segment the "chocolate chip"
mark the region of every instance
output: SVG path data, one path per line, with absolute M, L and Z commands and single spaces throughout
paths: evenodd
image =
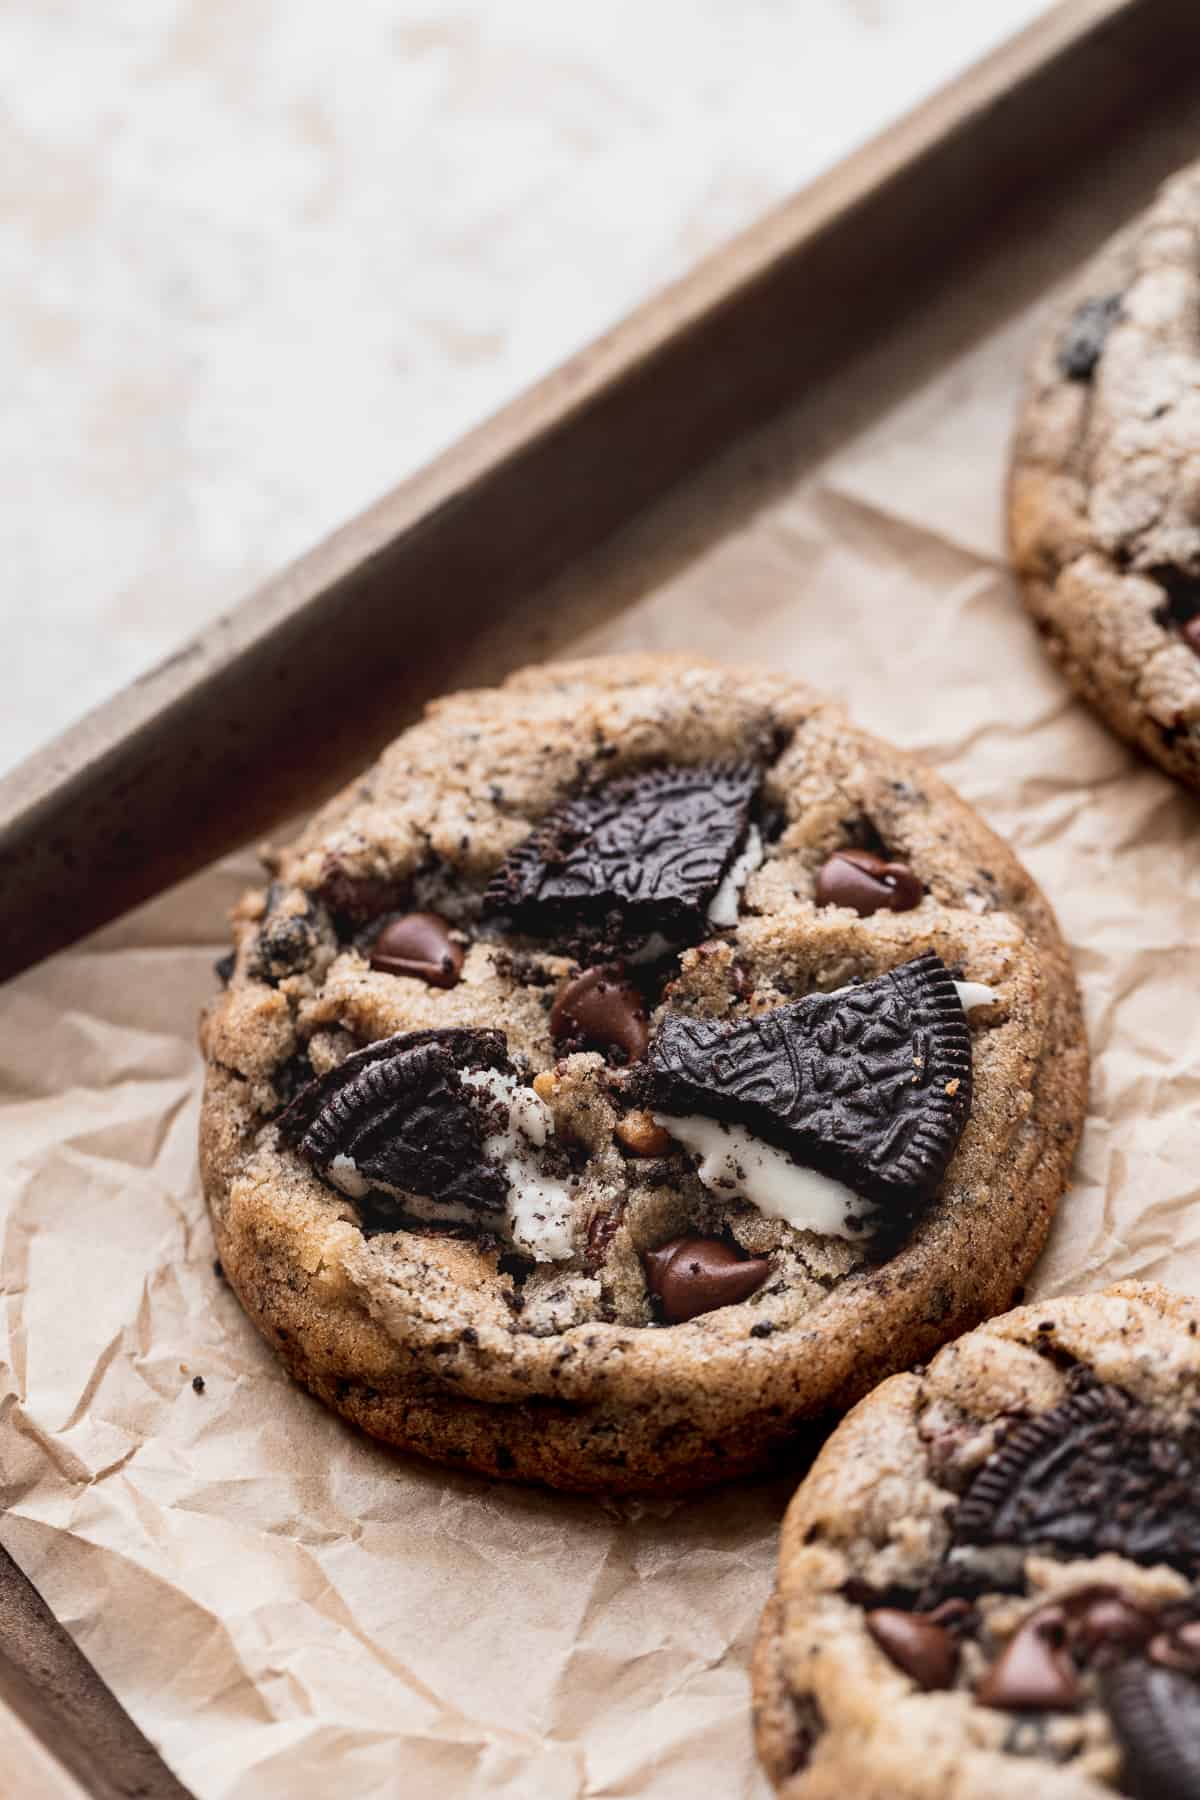
M 199 1395 L 204 1393 L 206 1384 L 204 1379 L 200 1374 L 193 1377 L 191 1385 L 194 1392 Z
M 585 1242 L 586 1260 L 590 1268 L 595 1268 L 602 1262 L 605 1254 L 621 1223 L 625 1209 L 625 1203 L 623 1199 L 617 1205 L 597 1211 L 590 1220 L 587 1228 Z
M 956 1678 L 960 1649 L 946 1628 L 926 1615 L 890 1608 L 880 1608 L 866 1614 L 865 1623 L 872 1637 L 893 1663 L 923 1689 L 930 1691 L 950 1688 Z
M 649 1039 L 647 1018 L 640 991 L 613 968 L 595 967 L 566 983 L 558 993 L 550 1014 L 550 1032 L 555 1041 L 602 1049 L 616 1048 L 629 1062 L 638 1061 L 645 1053 Z
M 233 974 L 236 962 L 236 953 L 232 951 L 215 961 L 213 966 L 215 975 L 223 986 L 227 986 Z
M 373 969 L 393 975 L 421 980 L 432 986 L 451 989 L 458 982 L 463 961 L 463 949 L 452 939 L 447 921 L 438 914 L 430 912 L 415 912 L 392 919 L 379 934 L 371 951 L 370 962 Z
M 562 937 L 584 927 L 598 927 L 615 914 L 624 932 L 645 936 L 657 932 L 673 942 L 693 941 L 706 931 L 708 906 L 745 839 L 761 776 L 752 764 L 674 766 L 612 780 L 558 809 L 508 858 L 487 891 L 485 910 L 506 915 L 516 927 L 541 937 Z
M 744 1258 L 724 1240 L 692 1237 L 675 1239 L 642 1255 L 649 1290 L 660 1300 L 667 1323 L 675 1324 L 744 1300 L 761 1286 L 772 1266 L 767 1258 Z
M 1144 1646 L 1154 1630 L 1154 1617 L 1115 1588 L 1099 1587 L 1074 1594 L 1066 1604 L 1070 1622 L 1070 1640 L 1072 1649 L 1086 1661 L 1105 1666 L 1127 1654 Z
M 850 908 L 863 917 L 888 909 L 897 912 L 912 910 L 921 903 L 924 893 L 922 885 L 906 864 L 887 860 L 867 850 L 845 849 L 834 852 L 822 867 L 817 879 L 815 896 L 818 906 L 835 905 Z
M 1073 1707 L 1080 1698 L 1080 1684 L 1066 1645 L 1066 1615 L 1061 1606 L 1047 1606 L 1026 1619 L 974 1691 L 977 1703 L 1001 1710 L 1059 1710 Z
M 1183 640 L 1194 653 L 1200 654 L 1200 613 L 1184 625 L 1181 633 Z
M 1172 1630 L 1159 1633 L 1152 1638 L 1147 1653 L 1152 1661 L 1163 1666 L 1193 1674 L 1200 1674 L 1200 1621 L 1193 1620 L 1183 1623 Z
M 1164 600 L 1153 610 L 1156 621 L 1166 629 L 1178 628 L 1189 642 L 1188 628 L 1200 615 L 1200 577 L 1170 564 L 1159 564 L 1144 571 L 1164 593 Z
M 1116 1667 L 1103 1679 L 1102 1694 L 1122 1753 L 1121 1788 L 1136 1800 L 1200 1800 L 1200 1685 L 1189 1675 L 1134 1658 Z
M 927 954 L 867 983 L 825 995 L 818 995 L 733 1023 L 667 1013 L 649 1050 L 645 1083 L 654 1109 L 673 1114 L 697 1113 L 738 1123 L 789 1151 L 797 1161 L 838 1179 L 898 1221 L 937 1190 L 971 1107 L 971 1038 L 953 981 L 939 958 Z
M 1165 1562 L 1192 1576 L 1200 1569 L 1200 1424 L 1194 1418 L 1182 1432 L 1114 1387 L 1096 1386 L 1015 1427 L 974 1477 L 957 1509 L 952 1528 L 955 1543 L 1038 1546 L 1085 1557 L 1110 1551 L 1141 1563 Z
M 1103 352 L 1109 334 L 1120 316 L 1122 301 L 1120 294 L 1086 300 L 1075 310 L 1064 331 L 1058 347 L 1057 360 L 1061 372 L 1069 379 L 1077 381 L 1090 380 Z
M 351 1055 L 343 1064 L 304 1089 L 280 1120 L 281 1138 L 323 1171 L 338 1157 L 347 1157 L 362 1180 L 480 1214 L 497 1214 L 503 1207 L 508 1189 L 502 1169 L 483 1155 L 486 1097 L 461 1083 L 462 1070 L 489 1068 L 512 1072 L 502 1033 L 462 1029 L 397 1034 Z

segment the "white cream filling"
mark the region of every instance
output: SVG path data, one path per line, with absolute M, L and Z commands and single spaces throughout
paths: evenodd
M 553 1116 L 537 1094 L 511 1077 L 493 1069 L 464 1072 L 462 1083 L 481 1089 L 507 1108 L 508 1126 L 483 1140 L 483 1154 L 503 1168 L 508 1185 L 507 1214 L 509 1233 L 514 1245 L 540 1262 L 566 1260 L 574 1254 L 573 1197 L 565 1184 L 542 1174 L 524 1148 L 524 1143 L 542 1149 L 554 1131 Z
M 669 939 L 660 932 L 656 931 L 651 933 L 639 948 L 628 955 L 625 959 L 630 965 L 641 965 L 675 954 L 680 947 L 679 943 Z
M 710 902 L 707 914 L 709 924 L 717 928 L 733 927 L 738 921 L 740 896 L 750 875 L 762 865 L 764 858 L 762 839 L 757 826 L 750 825 L 744 848 L 731 865 Z
M 542 1149 L 554 1131 L 553 1117 L 536 1092 L 497 1070 L 465 1071 L 462 1082 L 487 1094 L 507 1108 L 508 1126 L 484 1139 L 482 1147 L 486 1158 L 502 1167 L 508 1186 L 506 1213 L 508 1231 L 514 1246 L 541 1262 L 565 1260 L 574 1255 L 573 1198 L 567 1186 L 541 1174 L 525 1146 Z M 337 1155 L 326 1168 L 327 1177 L 350 1198 L 361 1201 L 370 1191 L 380 1191 L 402 1200 L 408 1213 L 430 1222 L 479 1224 L 479 1214 L 460 1202 L 429 1199 L 363 1176 L 350 1156 Z
M 960 1003 L 966 1013 L 974 1008 L 994 1004 L 999 998 L 998 992 L 983 984 L 967 981 L 956 981 L 954 984 Z
M 697 1172 L 702 1185 L 724 1197 L 743 1197 L 767 1216 L 780 1218 L 795 1228 L 848 1239 L 859 1239 L 869 1234 L 860 1221 L 866 1204 L 852 1189 L 837 1181 L 793 1162 L 783 1151 L 751 1135 L 745 1128 L 697 1115 L 680 1116 L 655 1113 L 655 1121 L 700 1159 Z
M 954 986 L 964 1012 L 968 1012 L 974 1008 L 995 1003 L 1001 998 L 996 991 L 981 983 L 966 981 L 955 981 Z M 828 997 L 834 997 L 854 991 L 856 983 L 850 983 L 828 992 Z

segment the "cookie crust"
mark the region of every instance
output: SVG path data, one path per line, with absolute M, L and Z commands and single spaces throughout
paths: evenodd
M 992 1320 L 939 1352 L 927 1369 L 894 1376 L 861 1402 L 828 1440 L 788 1509 L 782 1531 L 777 1589 L 763 1616 L 752 1662 L 756 1744 L 764 1768 L 784 1800 L 823 1800 L 853 1792 L 858 1800 L 996 1800 L 1024 1789 L 1052 1800 L 1101 1800 L 1118 1790 L 1120 1754 L 1100 1709 L 1087 1701 L 1067 1717 L 1076 1742 L 1041 1756 L 1011 1741 L 1021 1715 L 980 1705 L 965 1686 L 925 1693 L 871 1640 L 862 1603 L 848 1597 L 847 1584 L 917 1584 L 943 1546 L 949 1493 L 935 1473 L 940 1433 L 975 1442 L 970 1456 L 976 1468 L 1006 1417 L 1036 1416 L 1062 1403 L 1074 1371 L 1085 1370 L 1164 1412 L 1195 1404 L 1200 1396 L 1200 1303 L 1153 1285 L 1127 1281 L 1094 1294 L 1040 1302 Z M 1074 1561 L 1030 1558 L 1047 1595 L 1086 1590 L 1086 1582 L 1117 1583 L 1141 1604 L 1166 1604 L 1188 1585 L 1174 1572 L 1109 1556 Z
M 1087 1058 L 1074 979 L 1050 908 L 1008 848 L 929 770 L 850 725 L 839 708 L 790 680 L 667 657 L 629 656 L 526 670 L 500 688 L 443 699 L 283 851 L 270 856 L 275 888 L 247 896 L 235 915 L 236 969 L 201 1026 L 208 1071 L 201 1129 L 201 1168 L 222 1265 L 247 1311 L 296 1379 L 371 1434 L 440 1462 L 589 1491 L 680 1491 L 745 1473 L 787 1452 L 805 1422 L 844 1410 L 879 1381 L 1009 1303 L 1037 1255 L 1066 1182 L 1086 1103 Z M 556 1065 L 541 993 L 483 942 L 471 943 L 460 984 L 449 990 L 373 973 L 352 940 L 356 912 L 380 912 L 405 883 L 482 893 L 509 849 L 596 763 L 615 774 L 663 760 L 717 761 L 770 741 L 768 800 L 784 814 L 778 845 L 747 885 L 738 925 L 682 955 L 670 1002 L 713 1013 L 736 1011 L 734 965 L 748 968 L 768 1000 L 873 974 L 931 950 L 1000 996 L 973 1026 L 976 1101 L 939 1197 L 892 1259 L 875 1266 L 758 1219 L 734 1221 L 747 1253 L 774 1251 L 789 1274 L 746 1301 L 666 1329 L 652 1325 L 637 1253 L 693 1225 L 697 1188 L 633 1196 L 592 1288 L 580 1277 L 558 1301 L 545 1284 L 515 1317 L 497 1256 L 469 1240 L 412 1231 L 364 1237 L 352 1206 L 279 1142 L 276 1118 L 299 1052 L 309 1073 L 390 1032 L 440 1025 L 498 1026 L 559 1093 L 563 1128 L 590 1136 L 597 1168 L 617 1154 L 590 1058 Z M 865 917 L 812 901 L 821 863 L 865 823 L 919 875 L 927 895 L 916 910 Z M 280 975 L 280 955 L 307 930 L 307 966 Z
M 1008 500 L 1009 541 L 1024 600 L 1047 649 L 1074 688 L 1114 730 L 1187 785 L 1200 786 L 1200 656 L 1182 634 L 1187 619 L 1200 613 L 1200 413 L 1194 400 L 1200 376 L 1200 168 L 1198 163 L 1173 176 L 1144 215 L 1110 242 L 1071 285 L 1033 359 L 1012 455 Z

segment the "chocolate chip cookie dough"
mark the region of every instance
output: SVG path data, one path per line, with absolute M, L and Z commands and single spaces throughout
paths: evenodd
M 1190 166 L 1167 183 L 1148 212 L 1107 247 L 1077 281 L 1035 357 L 1013 454 L 1009 500 L 1010 543 L 1027 605 L 1047 648 L 1075 688 L 1113 728 L 1185 783 L 1200 785 L 1200 268 L 1200 165 Z
M 224 1272 L 289 1369 L 323 1399 L 379 1437 L 447 1463 L 589 1490 L 681 1489 L 752 1470 L 786 1447 L 801 1422 L 837 1409 L 1009 1301 L 1038 1253 L 1067 1176 L 1086 1100 L 1086 1056 L 1075 987 L 1050 908 L 1010 852 L 931 772 L 851 726 L 839 708 L 784 677 L 636 655 L 529 670 L 496 689 L 445 698 L 269 863 L 270 883 L 237 907 L 233 967 L 204 1021 L 203 1175 Z
M 753 1669 L 758 1746 L 765 1767 L 786 1800 L 1003 1800 L 1021 1792 L 1046 1800 L 1100 1800 L 1117 1792 L 1141 1800 L 1197 1800 L 1200 1790 L 1200 1302 L 1127 1282 L 1093 1295 L 1024 1307 L 943 1348 L 927 1369 L 893 1377 L 859 1405 L 833 1434 L 792 1502 L 784 1524 L 777 1591 L 764 1616 Z

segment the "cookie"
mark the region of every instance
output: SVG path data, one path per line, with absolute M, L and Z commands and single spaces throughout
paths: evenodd
M 589 1490 L 683 1489 L 750 1471 L 789 1451 L 803 1422 L 848 1406 L 881 1379 L 1008 1303 L 1036 1256 L 1065 1183 L 1085 1104 L 1086 1056 L 1075 987 L 1050 908 L 1012 855 L 931 772 L 852 726 L 839 708 L 787 678 L 637 655 L 529 670 L 494 689 L 441 700 L 286 848 L 268 855 L 269 882 L 236 908 L 234 957 L 201 1031 L 208 1068 L 201 1132 L 202 1171 L 224 1273 L 289 1369 L 323 1399 L 380 1438 L 450 1464 Z
M 786 1800 L 996 1800 L 1021 1792 L 1046 1800 L 1099 1800 L 1120 1793 L 1142 1800 L 1200 1800 L 1200 1302 L 1131 1281 L 1088 1296 L 1040 1302 L 993 1320 L 939 1351 L 928 1367 L 892 1377 L 858 1405 L 833 1433 L 793 1500 L 784 1523 L 777 1589 L 763 1619 L 753 1661 L 758 1754 Z
M 1175 175 L 1140 219 L 1105 248 L 1073 286 L 1034 359 L 1013 452 L 1009 497 L 1010 542 L 1026 603 L 1046 647 L 1076 689 L 1115 730 L 1183 782 L 1200 786 L 1200 409 L 1195 398 L 1200 375 L 1200 170 L 1198 163 Z

